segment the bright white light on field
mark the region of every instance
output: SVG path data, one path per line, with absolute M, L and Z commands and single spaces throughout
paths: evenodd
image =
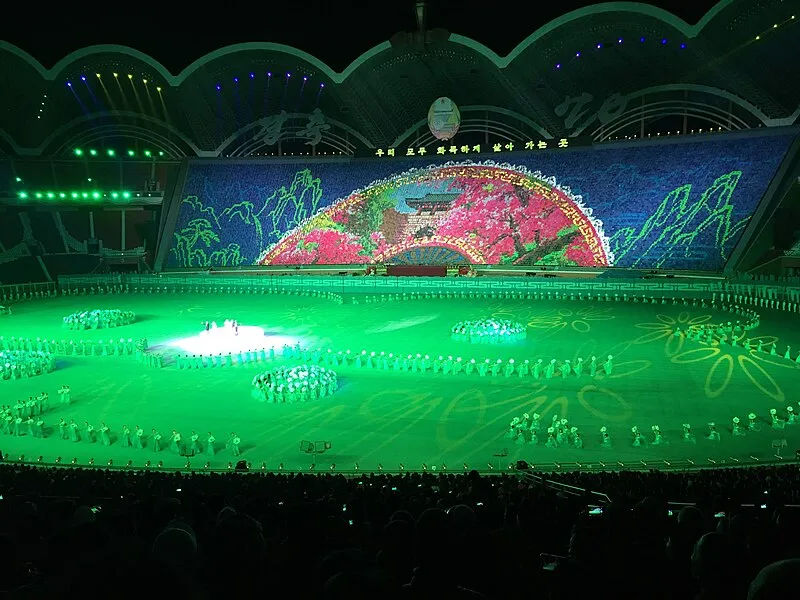
M 237 335 L 229 328 L 220 327 L 207 331 L 202 331 L 196 335 L 167 341 L 165 345 L 176 350 L 190 354 L 208 356 L 212 355 L 242 352 L 253 350 L 268 349 L 273 346 L 277 356 L 281 356 L 283 345 L 294 346 L 300 341 L 297 337 L 282 335 L 277 332 L 266 332 L 263 327 L 251 326 L 239 326 Z

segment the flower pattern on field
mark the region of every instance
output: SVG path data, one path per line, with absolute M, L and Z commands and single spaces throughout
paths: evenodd
M 700 342 L 697 347 L 680 351 L 671 357 L 673 364 L 683 365 L 699 363 L 709 364 L 704 383 L 705 395 L 709 398 L 715 398 L 724 394 L 731 384 L 735 373 L 739 372 L 743 374 L 756 390 L 776 402 L 785 402 L 785 394 L 778 383 L 763 365 L 776 366 L 772 361 L 765 360 L 754 350 L 747 352 L 743 348 L 735 347 L 715 339 L 709 344 Z M 774 336 L 756 336 L 749 339 L 753 348 L 761 342 L 766 349 L 779 339 Z
M 319 312 L 308 306 L 299 306 L 295 307 L 288 307 L 280 311 L 279 321 L 286 324 L 286 326 L 292 328 L 319 324 Z
M 526 412 L 540 414 L 543 424 L 549 422 L 554 415 L 567 419 L 582 430 L 585 435 L 590 435 L 592 424 L 600 422 L 614 428 L 613 436 L 625 436 L 630 423 L 635 421 L 637 403 L 629 400 L 620 392 L 615 382 L 610 381 L 638 375 L 652 366 L 650 360 L 632 359 L 617 362 L 612 375 L 608 377 L 601 373 L 593 380 L 585 379 L 586 384 L 576 389 L 561 389 L 556 380 L 525 381 L 518 386 L 493 390 L 487 392 L 477 389 L 470 389 L 449 400 L 437 426 L 437 440 L 441 453 L 432 460 L 436 462 L 442 460 L 446 452 L 469 446 L 475 452 L 489 452 L 497 447 L 498 441 L 495 437 L 480 443 L 484 431 L 505 431 L 508 421 Z M 476 428 L 466 436 L 461 430 L 448 431 L 450 428 L 466 418 L 476 421 Z M 619 357 L 630 347 L 630 343 L 625 342 L 601 350 Z M 524 451 L 530 451 L 530 445 L 513 449 L 513 457 Z M 599 351 L 593 343 L 586 346 L 586 350 L 593 348 Z M 492 397 L 497 392 L 503 393 L 505 397 Z
M 529 305 L 513 305 L 498 303 L 490 305 L 491 316 L 500 319 L 513 319 L 527 324 L 529 328 L 537 330 L 537 339 L 549 338 L 565 329 L 570 329 L 576 333 L 589 333 L 595 325 L 615 319 L 612 307 L 583 306 L 579 308 L 556 308 L 542 311 L 538 310 L 532 310 Z
M 576 333 L 587 333 L 591 331 L 593 324 L 606 321 L 612 320 L 616 317 L 612 314 L 613 308 L 609 307 L 598 307 L 591 305 L 578 309 L 560 308 L 533 314 L 528 318 L 528 326 L 535 329 L 542 329 L 559 331 L 569 327 Z
M 682 348 L 685 340 L 683 336 L 677 337 L 673 335 L 679 326 L 683 332 L 697 326 L 709 323 L 713 319 L 712 315 L 706 314 L 694 316 L 685 310 L 676 317 L 660 313 L 656 315 L 656 322 L 637 323 L 634 327 L 648 332 L 633 340 L 633 344 L 646 344 L 665 339 L 665 352 L 667 356 L 675 356 Z

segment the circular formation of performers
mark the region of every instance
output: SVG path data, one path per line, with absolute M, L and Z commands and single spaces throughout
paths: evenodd
M 527 332 L 526 325 L 506 319 L 487 318 L 485 319 L 462 321 L 453 326 L 451 330 L 451 335 L 454 340 L 465 341 L 475 344 L 503 344 L 518 341 L 526 338 Z
M 252 380 L 253 396 L 261 402 L 282 403 L 304 402 L 326 397 L 334 394 L 338 387 L 337 375 L 334 371 L 317 365 L 301 365 L 293 367 L 281 367 L 258 374 Z
M 135 313 L 131 311 L 126 311 L 115 309 L 96 309 L 89 311 L 81 311 L 75 312 L 63 318 L 63 322 L 65 327 L 72 330 L 105 329 L 117 327 L 132 324 L 135 320 Z
M 19 379 L 30 377 L 47 373 L 54 371 L 56 367 L 55 357 L 51 353 L 34 350 L 11 350 L 7 351 L 0 351 L 0 379 L 4 380 Z

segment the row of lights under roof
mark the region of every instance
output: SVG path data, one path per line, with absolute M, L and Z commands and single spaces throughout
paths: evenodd
M 85 199 L 99 200 L 106 199 L 130 199 L 134 196 L 131 192 L 125 191 L 104 192 L 98 191 L 82 191 L 56 192 L 52 191 L 36 192 L 20 191 L 17 195 L 19 199 L 23 200 L 32 198 L 39 199 L 47 199 L 51 200 L 58 199 L 74 199 L 72 200 Z M 141 197 L 141 194 L 137 193 L 135 197 Z
M 104 153 L 94 149 L 84 150 L 80 148 L 75 148 L 73 152 L 75 156 L 82 157 L 88 155 L 94 157 L 99 156 Z M 151 158 L 157 156 L 162 157 L 166 155 L 162 150 L 156 153 L 149 150 L 144 150 L 142 154 L 147 158 Z M 113 149 L 105 149 L 104 155 L 110 158 L 114 158 L 117 156 L 117 152 Z M 132 150 L 127 150 L 127 156 L 132 158 L 136 157 L 136 151 Z
M 41 191 L 34 192 L 23 190 L 16 193 L 19 200 L 25 200 L 33 198 L 41 200 L 45 199 L 50 200 L 62 199 L 81 200 L 101 200 L 105 199 L 120 200 L 129 200 L 135 198 L 156 198 L 163 197 L 163 193 L 159 192 L 140 192 L 118 191 L 104 192 L 95 190 L 91 191 Z
M 659 137 L 663 134 L 659 133 L 649 134 L 645 136 L 638 136 L 636 135 L 620 137 L 609 138 L 605 141 L 631 140 L 638 139 L 644 139 L 646 138 L 651 139 L 654 137 Z M 709 133 L 722 132 L 723 128 L 721 127 L 716 128 L 718 129 L 712 128 L 705 130 L 701 128 L 697 130 L 697 133 Z M 678 135 L 690 135 L 696 133 L 694 128 L 687 133 L 681 133 L 680 131 L 670 132 L 671 131 L 666 132 L 665 136 Z
M 779 28 L 780 26 L 793 20 L 795 20 L 795 15 L 791 15 L 789 19 L 785 22 L 780 24 L 774 24 L 772 28 L 773 30 Z M 756 41 L 762 40 L 761 39 L 761 35 L 764 35 L 762 34 L 754 36 Z
M 661 45 L 668 45 L 669 41 L 667 38 L 661 38 Z M 596 43 L 596 49 L 599 50 L 604 48 L 605 44 L 601 43 Z M 648 39 L 642 35 L 639 40 L 640 43 L 645 43 Z M 580 58 L 582 55 L 582 51 L 576 51 L 575 56 L 576 58 Z M 617 45 L 620 45 L 624 43 L 624 38 L 618 38 Z M 556 63 L 555 68 L 560 70 L 562 67 L 562 63 Z M 683 49 L 687 48 L 686 43 L 681 43 L 679 47 Z
M 234 84 L 238 84 L 240 82 L 240 78 L 238 76 L 234 76 L 232 80 Z M 256 74 L 252 71 L 249 75 L 249 79 L 252 80 L 256 79 Z M 222 87 L 222 83 L 217 83 L 215 87 L 217 91 L 221 91 Z M 292 73 L 287 72 L 285 77 L 287 81 L 292 78 Z M 303 76 L 302 79 L 303 83 L 307 83 L 310 78 L 309 76 Z M 272 72 L 266 72 L 265 76 L 270 79 L 274 76 Z M 325 84 L 321 82 L 319 86 L 321 89 L 325 88 Z
M 661 38 L 661 45 L 668 45 L 669 41 L 667 38 Z M 603 49 L 604 43 L 596 43 L 596 49 Z M 257 76 L 253 71 L 249 75 L 249 79 L 253 80 Z M 617 42 L 618 46 L 624 43 L 624 38 L 618 38 Z M 643 35 L 639 40 L 640 43 L 645 43 L 647 38 Z M 233 83 L 238 84 L 240 80 L 238 76 L 233 78 Z M 88 78 L 84 75 L 80 75 L 80 80 L 86 82 Z M 580 58 L 582 54 L 581 51 L 577 51 L 574 57 Z M 679 47 L 684 50 L 687 46 L 686 43 L 681 43 Z M 562 64 L 558 62 L 554 67 L 561 70 Z M 293 75 L 288 71 L 285 79 L 290 79 Z M 141 82 L 146 85 L 150 82 L 144 77 Z M 274 74 L 271 72 L 267 72 L 266 77 L 271 78 Z M 134 76 L 131 74 L 127 74 L 128 80 L 133 80 Z M 302 80 L 307 83 L 309 76 L 303 76 Z M 220 91 L 222 86 L 219 82 L 215 88 Z M 118 78 L 120 73 L 114 72 L 112 77 Z M 72 87 L 72 83 L 67 80 L 66 87 Z M 772 29 L 777 29 L 781 24 L 774 24 Z M 791 15 L 788 21 L 795 20 L 795 15 Z M 95 73 L 98 80 L 103 76 L 99 73 Z M 757 41 L 761 39 L 761 34 L 754 37 Z M 156 91 L 161 92 L 162 88 L 158 85 Z M 324 88 L 325 84 L 321 82 L 319 88 Z
M 87 82 L 87 75 L 81 75 L 79 79 L 83 82 Z M 65 85 L 72 89 L 73 85 L 71 81 L 67 81 Z M 149 80 L 143 77 L 142 82 L 144 85 L 148 85 Z M 127 78 L 131 81 L 133 81 L 134 77 L 132 74 L 127 74 Z M 119 73 L 115 72 L 111 74 L 116 79 L 120 77 Z M 162 86 L 156 86 L 156 91 L 160 93 L 162 90 Z M 101 79 L 102 77 L 101 73 L 96 73 L 95 75 L 97 79 Z

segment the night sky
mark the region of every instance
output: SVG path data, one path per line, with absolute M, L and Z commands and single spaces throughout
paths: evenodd
M 95 44 L 118 44 L 128 46 L 153 56 L 175 74 L 203 55 L 227 45 L 245 42 L 274 42 L 296 47 L 321 59 L 337 71 L 341 71 L 362 53 L 399 32 L 416 30 L 414 0 L 268 0 L 261 2 L 180 3 L 175 2 L 95 3 L 87 7 L 77 3 L 64 5 L 48 14 L 46 6 L 35 2 L 14 4 L 14 19 L 6 20 L 0 36 L 28 52 L 49 68 L 72 51 Z M 490 0 L 429 0 L 428 28 L 442 28 L 477 40 L 503 56 L 540 26 L 569 11 L 596 3 L 580 0 L 498 2 Z M 692 24 L 696 23 L 716 2 L 712 0 L 655 0 L 650 3 L 671 12 Z

